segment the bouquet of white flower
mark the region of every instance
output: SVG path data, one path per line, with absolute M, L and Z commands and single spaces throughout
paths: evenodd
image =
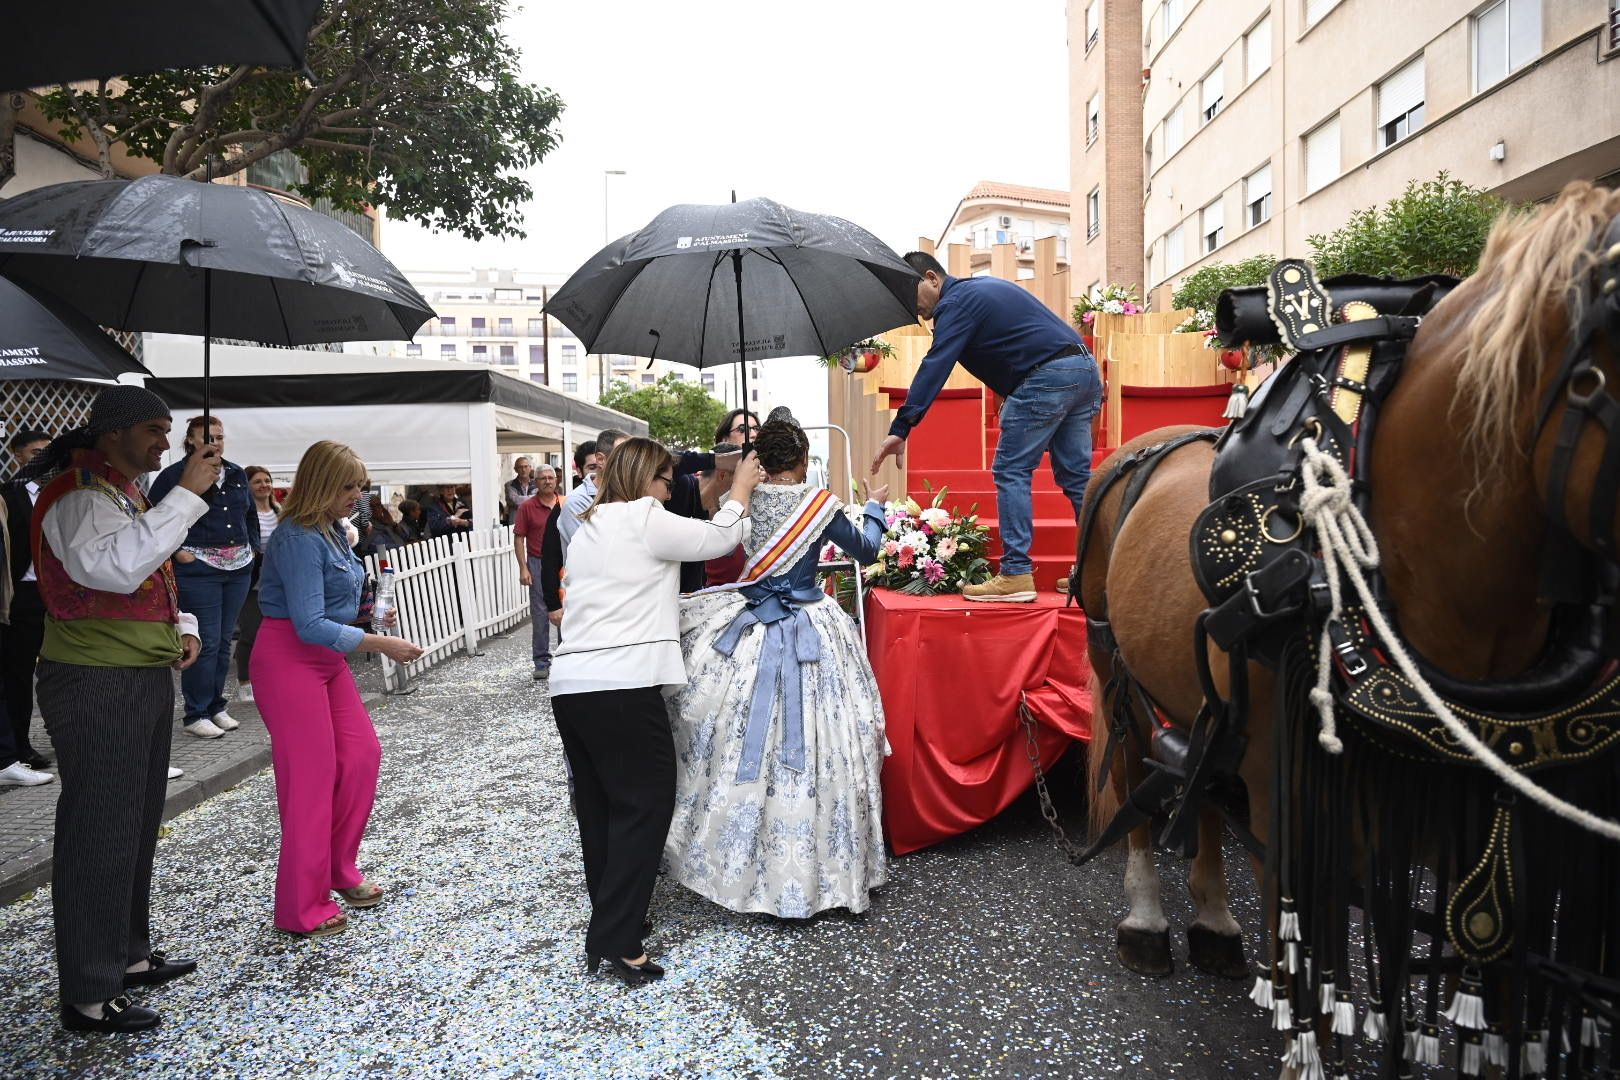
M 964 585 L 981 583 L 990 577 L 990 564 L 986 557 L 989 541 L 989 529 L 979 523 L 976 505 L 964 515 L 941 506 L 948 489 L 941 488 L 926 509 L 910 498 L 885 504 L 886 528 L 878 561 L 863 570 L 868 585 L 890 588 L 912 595 L 934 595 L 960 592 Z

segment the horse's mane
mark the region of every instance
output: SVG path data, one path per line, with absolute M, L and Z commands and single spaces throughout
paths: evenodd
M 1523 424 L 1528 397 L 1534 393 L 1549 363 L 1561 358 L 1567 334 L 1579 321 L 1586 297 L 1585 281 L 1603 254 L 1595 247 L 1608 223 L 1620 212 L 1620 193 L 1580 181 L 1568 184 L 1554 202 L 1533 212 L 1508 212 L 1491 229 L 1477 272 L 1452 297 L 1475 305 L 1467 315 L 1466 354 L 1459 369 L 1454 409 L 1462 422 L 1465 441 L 1476 463 L 1478 481 L 1485 483 L 1498 476 L 1509 455 L 1527 455 L 1532 434 Z

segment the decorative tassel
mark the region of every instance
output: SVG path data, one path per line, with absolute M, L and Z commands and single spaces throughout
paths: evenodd
M 1488 1029 L 1483 1041 L 1483 1048 L 1488 1064 L 1505 1069 L 1508 1062 L 1508 1049 L 1506 1040 L 1499 1027 L 1493 1026 Z
M 1271 982 L 1265 975 L 1257 976 L 1249 996 L 1250 1000 L 1261 1009 L 1266 1010 L 1272 1009 L 1275 999 Z
M 1525 1076 L 1539 1076 L 1545 1073 L 1547 1059 L 1545 1041 L 1548 1032 L 1544 1031 L 1528 1033 L 1521 1049 L 1521 1073 Z
M 1302 965 L 1307 985 L 1313 981 L 1313 971 L 1312 952 L 1310 946 L 1305 946 L 1302 951 Z
M 1297 941 L 1288 941 L 1285 946 L 1286 970 L 1291 975 L 1300 973 L 1300 948 Z
M 1421 1037 L 1421 1033 L 1413 1023 L 1407 1027 L 1404 1036 L 1402 1058 L 1407 1062 L 1416 1062 L 1418 1049 L 1418 1043 Z
M 1223 418 L 1236 420 L 1242 418 L 1246 414 L 1250 395 L 1248 387 L 1242 381 L 1234 384 L 1222 414 Z
M 1349 992 L 1340 992 L 1334 1004 L 1333 1015 L 1332 1032 L 1337 1035 L 1354 1036 L 1355 1032 L 1355 1008 Z
M 1600 1042 L 1597 1018 L 1591 1014 L 1584 1014 L 1581 1021 L 1581 1034 L 1580 1039 L 1582 1047 L 1594 1048 L 1598 1047 Z
M 1417 1052 L 1414 1060 L 1417 1064 L 1440 1065 L 1440 1045 L 1437 1028 L 1432 1025 L 1424 1025 L 1423 1032 L 1417 1043 Z
M 1460 1071 L 1463 1076 L 1477 1077 L 1483 1073 L 1484 1055 L 1482 1044 L 1474 1039 L 1465 1039 L 1462 1045 L 1460 1057 Z
M 1334 1016 L 1334 1007 L 1336 996 L 1336 988 L 1334 974 L 1330 969 L 1324 973 L 1324 980 L 1319 989 L 1319 1004 L 1320 1012 L 1325 1016 Z
M 1363 1034 L 1371 1043 L 1382 1043 L 1388 1038 L 1388 1026 L 1386 1017 L 1378 1002 L 1374 1001 L 1370 1006 L 1363 1024 Z
M 1461 1029 L 1480 1030 L 1485 1028 L 1484 1002 L 1481 996 L 1482 984 L 1477 971 L 1469 969 L 1464 972 L 1452 1000 L 1442 1015 Z
M 1274 1004 L 1274 1018 L 1273 1025 L 1275 1030 L 1282 1031 L 1293 1030 L 1293 1021 L 1290 1002 L 1286 996 L 1278 995 Z
M 1299 1080 L 1327 1080 L 1318 1048 L 1316 1032 L 1307 1028 L 1299 1033 L 1296 1039 L 1299 1059 Z
M 1278 935 L 1280 940 L 1297 942 L 1301 940 L 1299 918 L 1293 907 L 1293 899 L 1285 896 L 1281 901 L 1281 910 Z

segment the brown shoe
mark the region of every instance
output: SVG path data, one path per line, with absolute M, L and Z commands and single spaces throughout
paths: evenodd
M 1032 574 L 1005 576 L 998 574 L 983 584 L 964 586 L 963 597 L 971 601 L 1014 603 L 1030 603 L 1036 599 L 1036 590 Z
M 1068 576 L 1059 579 L 1054 586 L 1056 591 L 1061 594 L 1067 595 L 1070 590 L 1070 582 L 1076 573 L 1078 568 L 1072 564 Z

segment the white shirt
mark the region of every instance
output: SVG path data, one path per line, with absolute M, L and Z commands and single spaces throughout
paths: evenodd
M 29 481 L 24 485 L 31 501 L 31 505 L 37 505 L 38 498 L 41 488 L 35 481 Z M 21 580 L 25 582 L 36 582 L 37 578 L 34 564 L 31 559 Z M 31 539 L 25 539 L 21 542 L 31 545 Z
M 667 511 L 661 502 L 649 496 L 630 502 L 599 505 L 588 520 L 580 524 L 569 554 L 569 585 L 561 630 L 562 643 L 553 653 L 550 682 L 551 695 L 686 684 L 686 673 L 679 642 L 679 571 L 681 562 L 708 560 L 730 552 L 741 541 L 743 505 L 728 500 L 709 521 L 681 517 Z
M 41 524 L 42 535 L 73 581 L 87 588 L 126 595 L 133 594 L 182 544 L 193 524 L 207 513 L 208 503 L 187 489 L 176 487 L 159 503 L 133 520 L 104 494 L 86 488 L 67 492 L 49 507 Z M 198 637 L 198 624 L 194 615 L 179 611 L 176 622 L 180 635 Z

